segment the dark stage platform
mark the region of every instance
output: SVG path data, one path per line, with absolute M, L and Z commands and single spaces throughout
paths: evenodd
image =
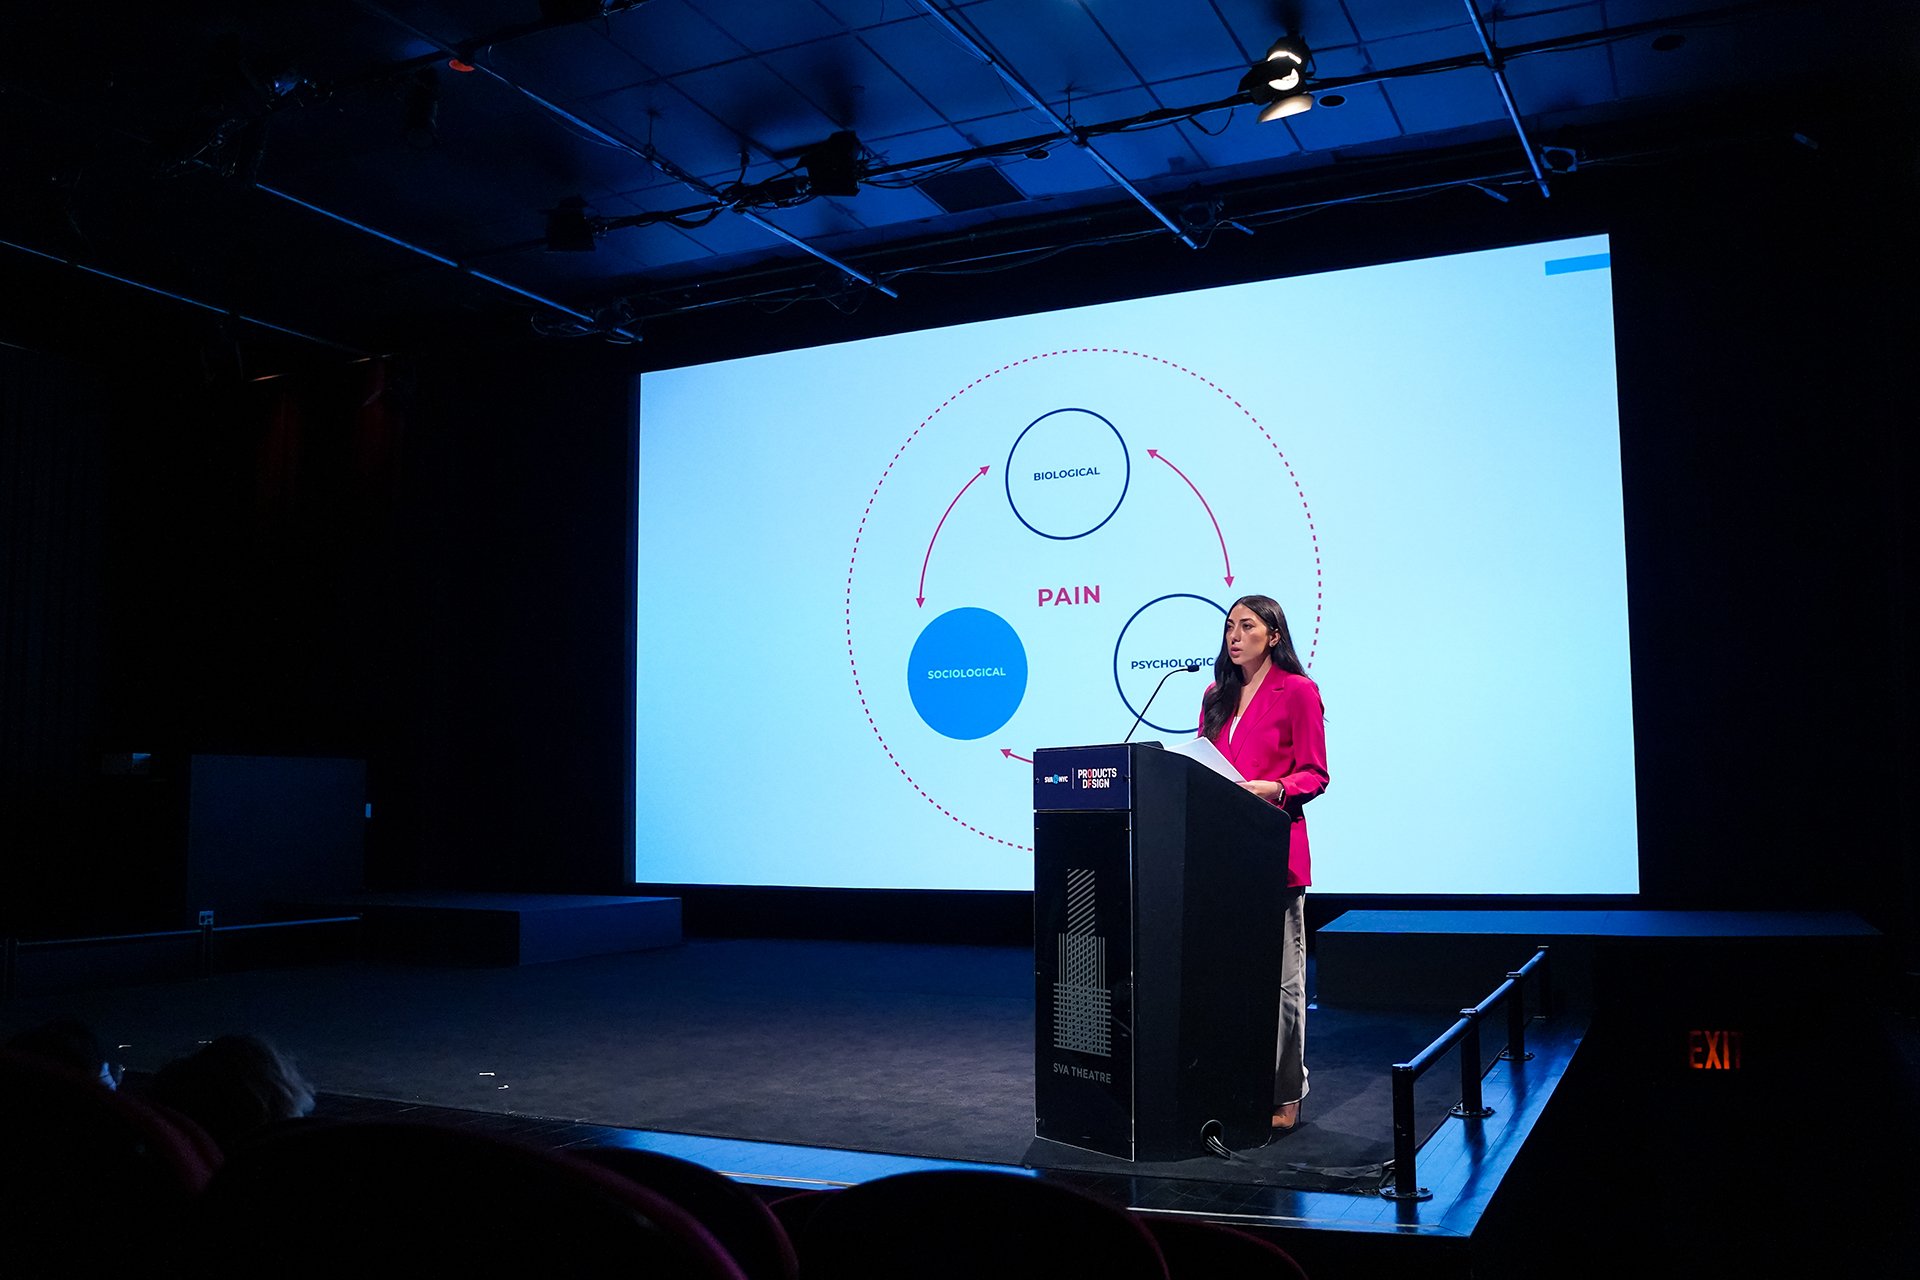
M 533 964 L 675 945 L 682 940 L 680 900 L 672 897 L 460 892 L 361 893 L 281 904 L 292 916 L 362 916 L 362 944 L 369 955 L 471 964 Z

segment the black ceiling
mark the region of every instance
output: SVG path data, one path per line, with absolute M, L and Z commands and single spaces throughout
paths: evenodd
M 228 313 L 227 324 L 368 353 L 476 323 L 638 335 L 659 316 L 725 301 L 912 291 L 915 273 L 1096 238 L 1162 237 L 1195 250 L 1307 204 L 1473 181 L 1498 199 L 1539 201 L 1587 167 L 1638 149 L 1680 146 L 1702 130 L 1707 108 L 1787 132 L 1808 90 L 1834 76 L 1891 77 L 1911 68 L 1911 7 L 1899 4 L 1705 4 L 1687 0 L 867 0 L 328 0 L 308 4 L 10 5 L 0 31 L 0 268 L 39 274 L 40 286 L 157 296 L 183 316 Z M 1310 47 L 1314 110 L 1264 125 L 1239 89 L 1248 68 L 1288 33 Z

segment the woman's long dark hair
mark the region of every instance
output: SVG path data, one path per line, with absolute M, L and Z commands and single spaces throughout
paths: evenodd
M 1239 665 L 1230 659 L 1224 630 L 1221 647 L 1215 663 L 1213 688 L 1203 697 L 1202 716 L 1202 736 L 1213 740 L 1227 724 L 1238 708 L 1244 677 Z M 1306 674 L 1295 650 L 1284 613 L 1277 601 L 1262 595 L 1248 595 L 1236 600 L 1230 608 L 1244 606 L 1256 615 L 1279 640 L 1270 649 L 1273 665 L 1283 671 L 1302 676 Z

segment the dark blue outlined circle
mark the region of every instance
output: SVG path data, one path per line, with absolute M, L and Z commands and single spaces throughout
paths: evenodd
M 1022 524 L 1037 535 L 1054 540 L 1073 540 L 1090 535 L 1108 523 L 1123 504 L 1130 484 L 1131 460 L 1124 438 L 1113 424 L 1102 415 L 1090 409 L 1068 406 L 1050 411 L 1033 420 L 1017 437 L 1010 449 L 1003 470 L 1003 486 L 1011 509 Z M 1022 514 L 1011 492 L 1012 459 L 1025 435 L 1049 417 L 1069 412 L 1086 414 L 1098 420 L 1114 434 L 1120 447 L 1125 468 L 1121 490 L 1111 510 L 1097 524 L 1077 534 L 1058 534 L 1048 533 L 1033 526 Z
M 1126 632 L 1142 613 L 1157 604 L 1174 599 L 1191 599 L 1203 602 L 1219 610 L 1224 619 L 1228 613 L 1228 608 L 1206 597 L 1191 593 L 1171 593 L 1149 601 L 1134 612 L 1122 627 L 1116 639 L 1112 667 L 1117 692 L 1125 708 L 1136 717 L 1140 717 L 1140 710 L 1132 706 L 1121 683 L 1119 664 L 1120 654 Z M 1143 724 L 1165 733 L 1185 733 L 1190 726 L 1169 726 L 1142 719 Z M 1203 663 L 1203 674 L 1206 669 Z
M 940 735 L 957 740 L 975 740 L 997 731 L 1011 719 L 1024 698 L 1028 677 L 1026 650 L 1012 626 L 995 612 L 973 607 L 962 607 L 943 613 L 925 627 L 911 649 L 907 673 L 909 698 L 923 722 Z

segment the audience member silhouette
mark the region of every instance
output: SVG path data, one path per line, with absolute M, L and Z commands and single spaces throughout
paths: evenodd
M 26 1051 L 0 1050 L 0 1276 L 115 1275 L 143 1269 L 168 1275 L 179 1224 L 220 1159 L 213 1142 L 188 1123 L 103 1085 L 96 1062 L 91 1071 L 33 1053 L 31 1037 Z
M 310 1115 L 314 1106 L 314 1090 L 287 1056 L 265 1039 L 250 1035 L 234 1035 L 213 1040 L 191 1055 L 166 1064 L 153 1078 L 148 1094 L 153 1100 L 195 1121 L 227 1152 L 278 1123 Z
M 117 1088 L 120 1073 L 109 1061 L 95 1033 L 82 1022 L 72 1019 L 56 1019 L 17 1034 L 6 1042 L 3 1049 L 50 1063 L 91 1079 L 98 1079 L 107 1089 Z

